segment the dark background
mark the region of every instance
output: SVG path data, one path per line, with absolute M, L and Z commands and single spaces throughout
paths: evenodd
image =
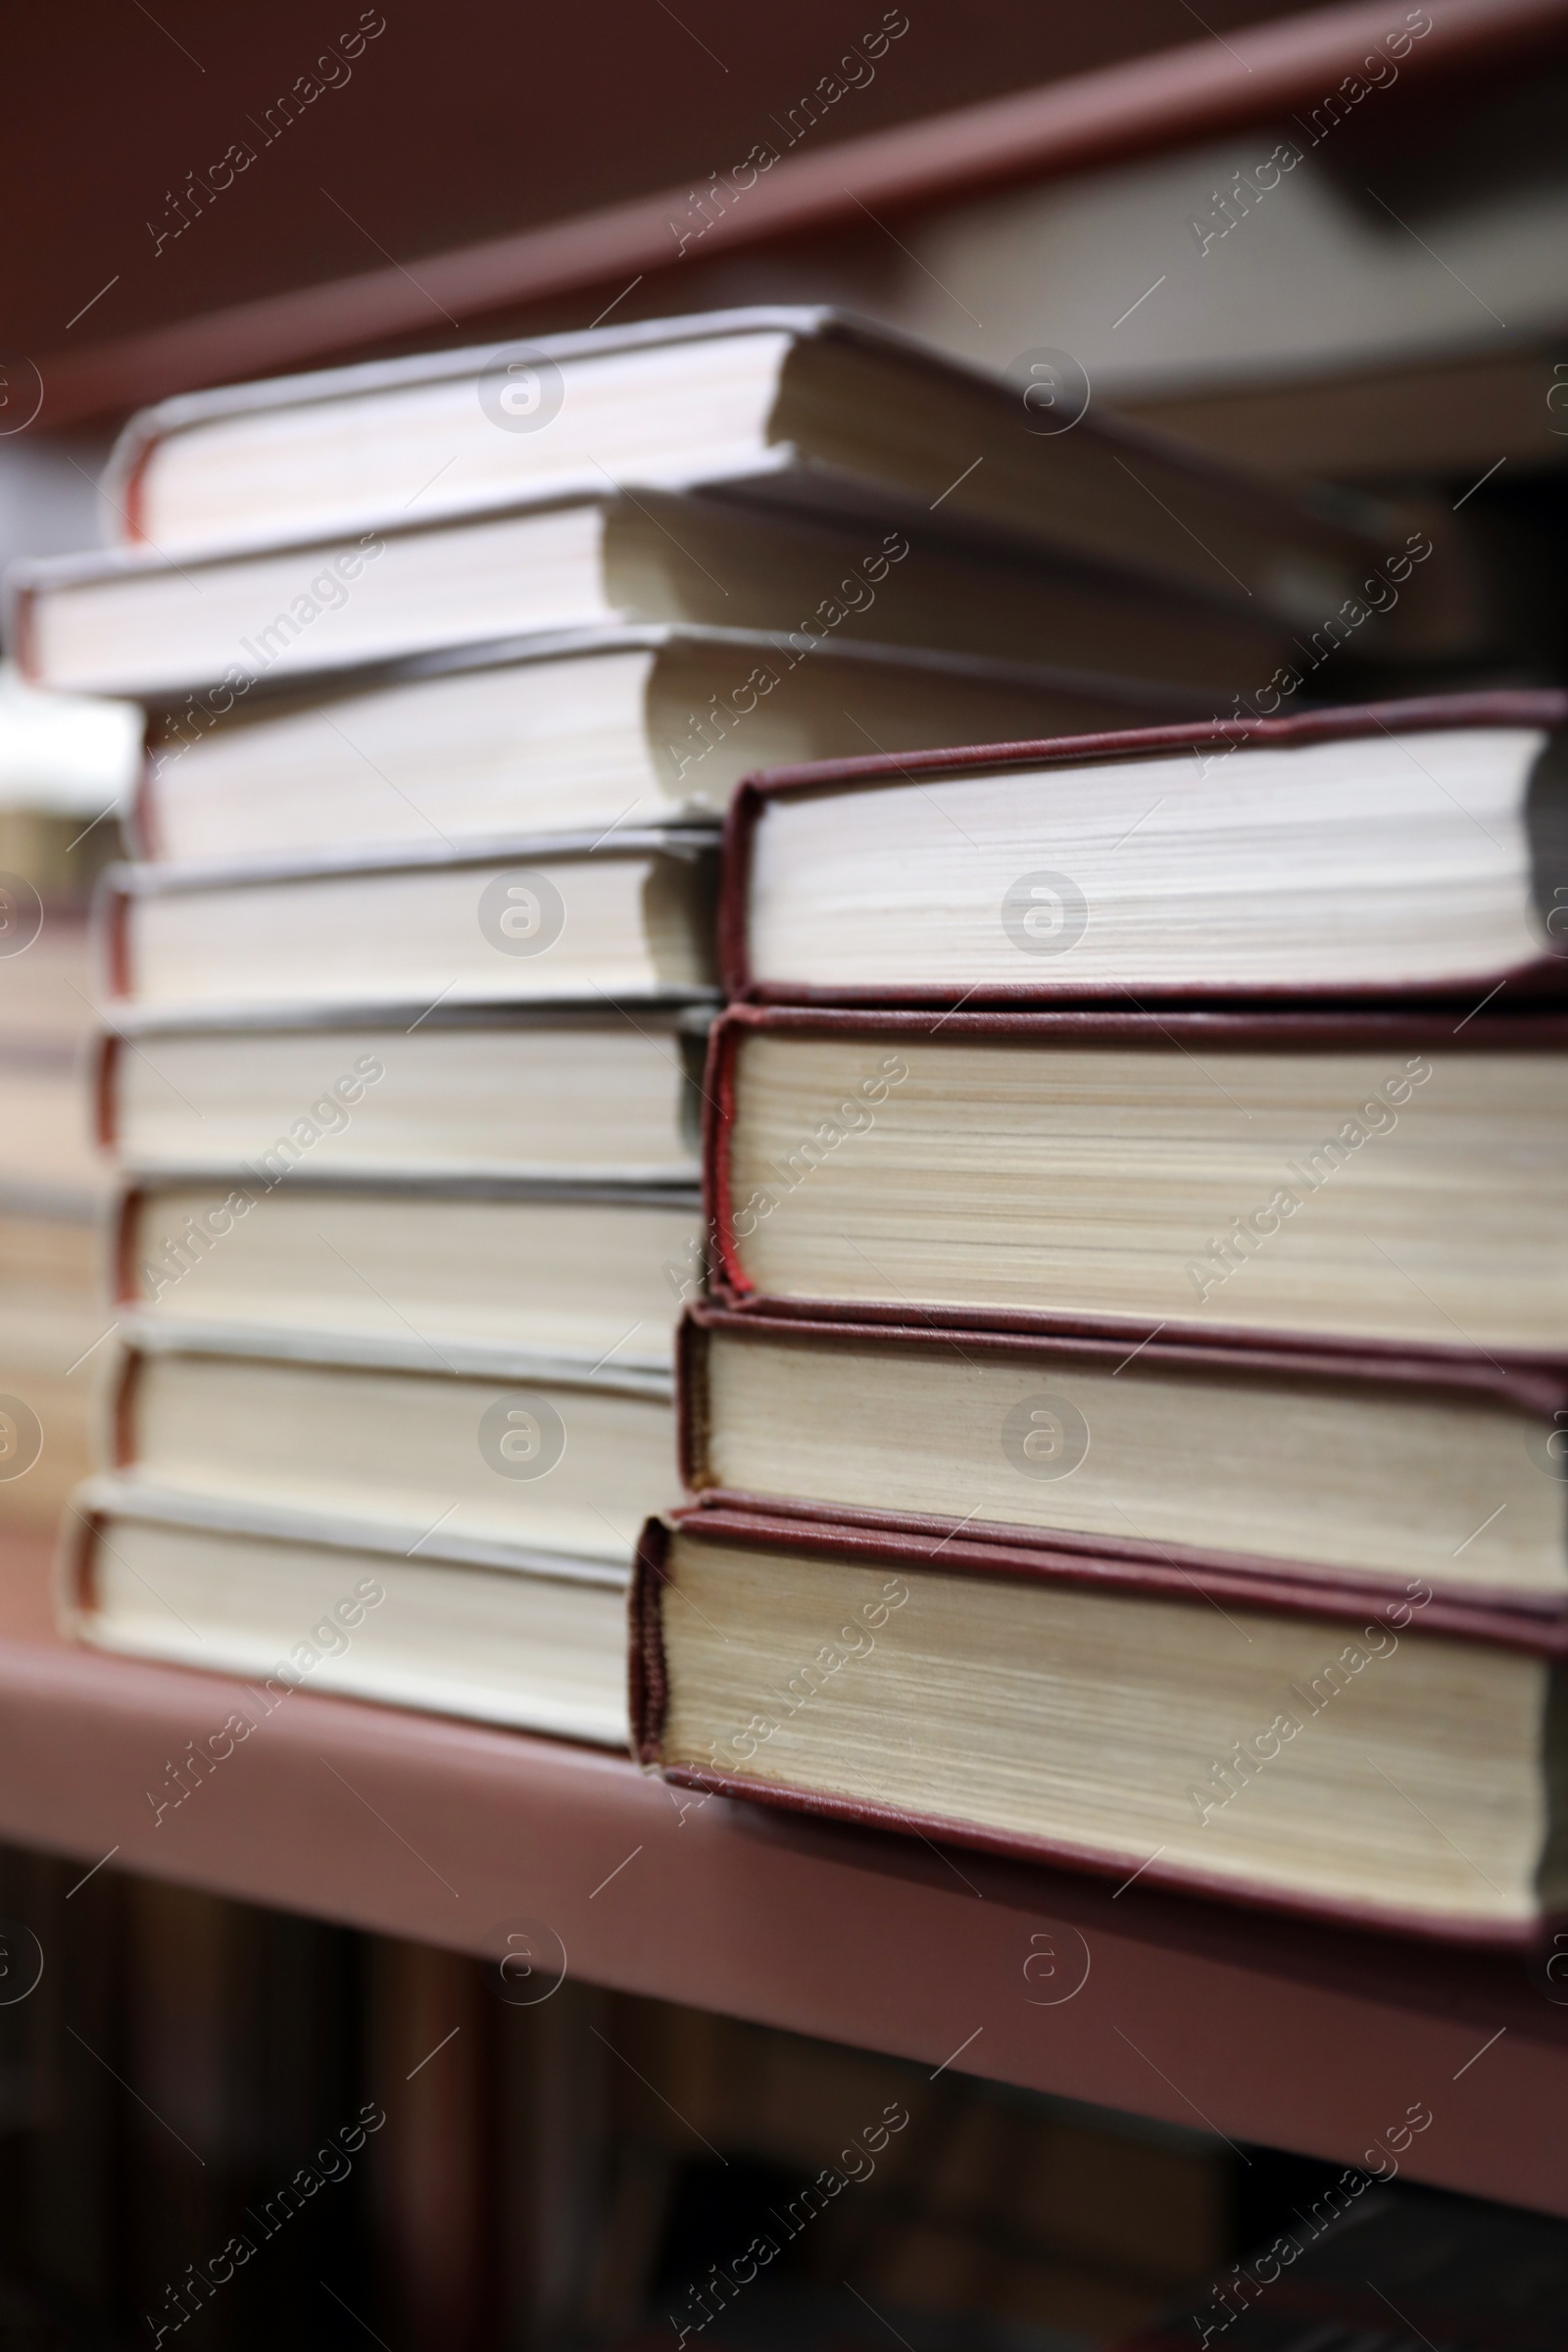
M 386 29 L 367 45 L 346 84 L 326 91 L 268 149 L 251 125 L 362 13 L 357 0 L 284 0 L 264 10 L 204 8 L 194 0 L 88 0 L 88 5 L 8 12 L 0 117 L 8 230 L 0 255 L 0 346 L 40 356 L 364 270 L 614 203 L 731 166 L 884 15 L 884 0 L 798 0 L 787 10 L 724 7 L 719 0 L 628 0 L 565 9 L 450 0 L 438 8 L 385 0 Z M 810 135 L 831 142 L 1294 12 L 1259 0 L 1205 0 L 1201 20 L 1180 0 L 1122 0 L 1096 8 L 1021 0 L 908 0 L 909 29 Z M 163 225 L 187 172 L 205 172 L 234 140 L 248 140 L 258 159 L 185 234 L 155 252 L 147 220 Z

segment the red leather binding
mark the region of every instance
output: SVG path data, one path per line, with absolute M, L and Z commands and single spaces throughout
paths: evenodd
M 1544 1922 L 1502 1922 L 1315 1896 L 1047 1837 L 1009 1833 L 844 1795 L 663 1762 L 662 1741 L 669 1690 L 661 1616 L 671 1535 L 861 1561 L 886 1563 L 906 1572 L 1028 1575 L 1054 1583 L 1116 1585 L 1197 1606 L 1214 1594 L 1174 1578 L 1168 1587 L 1129 1561 L 1120 1575 L 1090 1571 L 1041 1545 L 1030 1549 L 964 1541 L 949 1544 L 936 1564 L 928 1547 L 896 1532 L 811 1526 L 760 1512 L 694 1507 L 646 1523 L 635 1557 L 632 1595 L 631 1719 L 634 1752 L 673 1784 L 865 1827 L 879 1828 L 1016 1859 L 1169 1887 L 1248 1908 L 1328 1920 L 1350 1928 L 1498 1948 L 1526 1949 L 1537 1943 Z M 1461 1609 L 1460 1623 L 1431 1622 L 1436 1600 L 1422 1610 L 1422 1632 L 1453 1634 L 1556 1660 L 1568 1654 L 1568 1638 L 1561 1629 Z M 1375 1606 L 1369 1593 L 1352 1609 L 1348 1591 L 1333 1597 L 1279 1577 L 1266 1598 L 1255 1585 L 1239 1597 L 1249 1606 L 1344 1622 L 1365 1619 Z
M 697 1495 L 711 1485 L 705 1472 L 709 1422 L 708 1352 L 706 1335 L 711 1327 L 738 1324 L 750 1326 L 755 1318 L 737 1315 L 703 1299 L 688 1302 L 675 1333 L 677 1471 L 684 1489 Z M 810 1329 L 836 1334 L 839 1326 L 835 1323 L 810 1325 Z M 779 1329 L 777 1321 L 757 1317 L 758 1328 Z
M 93 1568 L 103 1514 L 89 1504 L 85 1509 L 74 1503 L 60 1516 L 50 1572 L 50 1588 L 57 1627 L 70 1638 L 78 1635 L 93 1606 Z
M 1282 1348 L 1249 1333 L 1217 1343 L 1206 1330 L 1200 1339 L 1134 1339 L 1139 1362 L 1200 1372 L 1221 1371 L 1443 1390 L 1517 1409 L 1524 1416 L 1548 1421 L 1568 1399 L 1568 1351 L 1552 1355 L 1448 1353 L 1390 1343 L 1389 1351 L 1372 1356 L 1361 1342 L 1338 1346 L 1318 1339 Z M 858 1301 L 824 1315 L 779 1315 L 756 1306 L 738 1310 L 708 1298 L 689 1301 L 677 1334 L 678 1373 L 697 1391 L 692 1419 L 692 1452 L 681 1454 L 683 1474 L 700 1458 L 703 1335 L 711 1329 L 783 1340 L 819 1338 L 859 1347 L 882 1344 L 891 1348 L 1056 1359 L 1064 1372 L 1078 1366 L 1120 1366 L 1128 1357 L 1128 1340 L 1084 1333 L 1068 1319 L 1049 1319 L 1019 1330 L 950 1331 L 927 1323 L 871 1322 Z
M 1028 1529 L 1011 1541 L 970 1528 L 938 1545 L 885 1518 L 863 1513 L 858 1526 L 841 1517 L 807 1518 L 771 1505 L 746 1507 L 715 1503 L 684 1507 L 672 1523 L 707 1540 L 886 1565 L 911 1572 L 1019 1579 L 1099 1591 L 1112 1591 L 1195 1606 L 1218 1600 L 1261 1612 L 1351 1624 L 1411 1607 L 1401 1588 L 1341 1572 L 1332 1585 L 1271 1561 L 1244 1571 L 1211 1566 L 1195 1577 L 1160 1555 L 1138 1557 L 1110 1546 L 1096 1555 L 1063 1545 L 1054 1534 Z M 1568 1658 L 1568 1613 L 1535 1611 L 1444 1595 L 1418 1602 L 1420 1631 L 1549 1658 Z
M 105 1004 L 118 1002 L 130 995 L 128 922 L 128 898 L 122 882 L 123 868 L 110 867 L 99 879 L 94 894 L 93 924 L 98 944 L 100 970 L 99 974 Z
M 1037 982 L 963 991 L 949 987 L 826 991 L 758 982 L 750 969 L 747 914 L 754 835 L 767 800 L 846 783 L 885 787 L 924 776 L 1170 755 L 1176 751 L 1303 745 L 1369 734 L 1491 726 L 1568 727 L 1568 691 L 1518 689 L 1412 699 L 1305 711 L 1290 717 L 1238 716 L 1196 724 L 1180 723 L 1052 739 L 859 757 L 781 767 L 746 778 L 735 790 L 727 816 L 717 941 L 723 987 L 732 1001 L 836 1004 L 878 1004 L 939 1007 L 959 1003 L 1062 1003 L 1069 994 L 1086 1003 L 1122 1002 L 1128 992 L 1111 984 L 1043 991 Z M 1568 958 L 1542 956 L 1504 976 L 1513 987 L 1557 990 L 1568 984 Z M 1149 989 L 1145 993 L 1167 1002 L 1233 1002 L 1238 992 Z M 1407 1000 L 1410 989 L 1357 990 L 1357 1000 Z M 1300 1001 L 1302 990 L 1247 992 L 1256 1002 Z M 1453 993 L 1447 987 L 1421 992 L 1439 998 Z
M 140 448 L 123 480 L 122 502 L 126 543 L 146 543 L 145 515 L 146 500 L 146 477 L 158 445 L 156 440 L 149 438 Z
M 159 755 L 152 744 L 150 726 L 144 733 L 142 750 L 130 798 L 122 817 L 127 857 L 144 861 L 158 859 L 163 856 L 157 820 L 157 804 L 154 792 L 155 763 Z
M 118 1114 L 118 1067 L 119 1050 L 124 1042 L 115 1031 L 105 1029 L 99 1031 L 90 1044 L 87 1076 L 94 1141 L 101 1150 L 114 1151 L 119 1147 Z
M 118 1309 L 140 1303 L 135 1263 L 135 1225 L 141 1198 L 140 1187 L 122 1186 L 116 1200 L 110 1228 L 108 1257 L 112 1300 Z M 104 1056 L 101 1043 L 97 1059 L 101 1068 Z
M 680 1475 L 699 1510 L 899 1537 L 947 1560 L 961 1534 L 975 1544 L 1050 1554 L 1115 1577 L 1128 1570 L 1148 1570 L 1160 1590 L 1200 1587 L 1267 1606 L 1269 1591 L 1309 1589 L 1355 1613 L 1375 1594 L 1397 1596 L 1397 1582 L 1313 1562 L 1023 1525 L 856 1507 L 792 1496 L 744 1493 L 716 1485 L 708 1469 L 708 1335 L 714 1331 L 780 1344 L 820 1340 L 858 1348 L 1012 1357 L 1067 1374 L 1086 1366 L 1119 1368 L 1131 1352 L 1128 1341 L 1086 1338 L 1063 1328 L 1003 1333 L 861 1321 L 858 1306 L 825 1320 L 732 1309 L 705 1301 L 689 1304 L 677 1333 L 677 1439 Z M 1253 1344 L 1202 1345 L 1154 1339 L 1135 1348 L 1140 1366 L 1435 1391 L 1453 1398 L 1481 1398 L 1546 1425 L 1568 1402 L 1568 1358 L 1441 1356 L 1410 1349 L 1382 1357 L 1315 1344 L 1292 1350 Z M 1469 1634 L 1483 1618 L 1559 1630 L 1568 1640 L 1568 1595 L 1500 1592 L 1496 1587 L 1454 1585 L 1423 1611 L 1423 1622 Z
M 658 1764 L 667 1698 L 667 1679 L 663 1647 L 660 1597 L 664 1581 L 670 1530 L 663 1521 L 651 1517 L 640 1530 L 629 1595 L 628 1690 L 631 1743 L 638 1762 L 646 1766 Z
M 1115 1011 L 1094 1009 L 952 1011 L 738 1004 L 721 1013 L 710 1032 L 704 1091 L 704 1188 L 711 1240 L 710 1289 L 722 1304 L 780 1316 L 837 1320 L 836 1301 L 759 1295 L 744 1268 L 733 1228 L 727 1143 L 734 1118 L 735 1057 L 740 1043 L 753 1029 L 885 1039 L 982 1038 L 1062 1045 L 1190 1048 L 1203 1056 L 1229 1052 L 1397 1051 L 1561 1053 L 1568 1051 L 1568 1013 L 1544 1005 L 1512 1016 L 1478 1007 L 1455 1023 L 1450 1011 L 1396 1009 Z M 923 1305 L 916 1311 L 933 1327 L 1024 1333 L 1041 1331 L 1135 1346 L 1156 1328 L 1152 1321 Z M 1320 1344 L 1289 1332 L 1261 1334 L 1239 1327 L 1188 1324 L 1172 1319 L 1163 1326 L 1173 1340 L 1263 1349 L 1294 1361 Z M 851 1310 L 858 1321 L 901 1324 L 908 1308 L 857 1300 Z M 1410 1355 L 1404 1343 L 1368 1340 L 1355 1342 L 1355 1351 L 1383 1364 Z M 1463 1366 L 1472 1352 L 1458 1347 L 1429 1350 L 1433 1360 Z M 1558 1359 L 1535 1355 L 1518 1359 L 1544 1371 Z

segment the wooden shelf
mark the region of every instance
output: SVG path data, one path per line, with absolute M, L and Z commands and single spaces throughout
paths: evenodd
M 37 367 L 48 389 L 47 422 L 53 430 L 194 388 L 431 340 L 433 307 L 466 333 L 545 329 L 593 316 L 600 290 L 641 288 L 632 316 L 657 316 L 734 302 L 736 264 L 794 243 L 803 283 L 822 272 L 824 253 L 843 263 L 870 217 L 878 247 L 887 243 L 886 220 L 956 206 L 1008 186 L 1037 184 L 1278 122 L 1336 87 L 1349 63 L 1390 28 L 1371 0 L 1291 11 L 1209 39 L 1182 21 L 1176 46 L 1137 55 L 1136 14 L 1119 39 L 1104 25 L 1088 42 L 1058 25 L 1054 45 L 1101 61 L 1070 75 L 909 119 L 782 155 L 752 182 L 744 202 L 717 209 L 689 256 L 671 235 L 671 220 L 690 219 L 688 183 L 659 188 L 669 147 L 629 119 L 612 144 L 642 156 L 641 193 L 440 252 L 422 245 L 417 281 L 400 264 L 280 290 L 253 265 L 231 306 L 48 352 Z M 1446 0 L 1398 69 L 1407 86 L 1530 68 L 1562 45 L 1559 0 Z M 89 265 L 71 221 L 39 223 L 53 270 L 42 282 L 73 277 L 65 257 Z M 301 234 L 298 191 L 283 187 L 280 239 L 297 253 Z M 386 168 L 379 152 L 352 149 L 361 187 L 374 185 Z M 423 166 L 427 210 L 445 211 L 432 183 L 445 152 L 433 145 Z M 120 316 L 155 316 L 144 292 L 134 305 L 123 288 Z M 98 142 L 112 157 L 115 125 L 105 123 Z M 541 156 L 559 132 L 538 125 Z M 882 282 L 877 263 L 864 263 L 865 283 Z M 925 34 L 941 56 L 941 25 Z M 928 80 L 923 105 L 942 101 Z
M 1349 2164 L 1379 2163 L 1374 2142 L 1417 2101 L 1435 2118 L 1403 2161 L 1409 2177 L 1568 2215 L 1559 2137 L 1568 2095 L 1568 2018 L 1521 1963 L 1329 1932 L 981 1858 L 717 1799 L 699 1804 L 612 1754 L 299 1691 L 157 1824 L 146 1791 L 165 1789 L 167 1766 L 221 1725 L 242 1691 L 227 1678 L 91 1654 L 50 1637 L 41 1604 L 42 1544 L 9 1541 L 0 1569 L 0 1838 L 117 1867 L 471 1953 L 497 1955 L 502 1926 L 526 1917 L 560 1936 L 571 1972 L 587 1980 L 1152 2116 Z

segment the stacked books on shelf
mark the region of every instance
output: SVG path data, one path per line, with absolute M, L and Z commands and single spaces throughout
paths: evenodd
M 0 1528 L 52 1536 L 69 1493 L 89 1467 L 90 1397 L 96 1347 L 104 1340 L 100 1264 L 110 1186 L 87 1134 L 80 1066 L 95 1023 L 87 908 L 96 874 L 118 855 L 118 805 L 137 761 L 136 714 L 122 707 L 30 690 L 0 664 Z
M 86 818 L 64 825 L 35 812 L 0 809 L 0 1527 L 49 1535 L 72 1488 L 88 1467 L 92 1349 L 109 1319 L 100 1312 L 102 1240 L 109 1189 L 87 1137 L 80 1064 L 94 1024 L 86 900 L 60 855 Z
M 1562 1694 L 1568 1641 L 1568 1262 L 1560 1198 L 1567 1132 L 1568 696 L 1521 691 L 1384 704 L 1234 727 L 1185 728 L 783 770 L 741 788 L 731 819 L 720 933 L 731 1004 L 714 1028 L 706 1084 L 712 1298 L 688 1309 L 681 1337 L 681 1445 L 692 1505 L 644 1532 L 634 1605 L 634 1705 L 640 1753 L 681 1783 L 1211 1894 L 1451 1937 L 1522 1941 L 1568 1899 Z
M 149 715 L 134 855 L 105 889 L 99 1121 L 123 1174 L 113 1307 L 120 1329 L 100 1475 L 84 1492 L 64 1584 L 71 1626 L 89 1642 L 261 1677 L 624 1744 L 624 1602 L 638 1525 L 673 1497 L 672 1329 L 702 1271 L 697 1107 L 714 981 L 715 821 L 737 777 L 755 764 L 1189 717 L 1270 673 L 1296 633 L 1354 595 L 1396 524 L 1378 510 L 1331 511 L 1090 419 L 1044 435 L 1007 387 L 825 313 L 758 311 L 339 371 L 172 403 L 131 425 L 109 476 L 110 553 L 26 568 L 14 585 L 13 642 L 34 680 L 137 699 Z M 1463 593 L 1406 563 L 1419 589 L 1363 617 L 1348 660 L 1449 651 L 1470 625 Z

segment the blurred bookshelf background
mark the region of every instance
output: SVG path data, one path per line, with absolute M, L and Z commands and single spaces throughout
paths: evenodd
M 79 1927 L 61 1908 L 71 1880 L 55 1863 L 9 1858 L 3 1896 L 66 1964 L 4 2022 L 7 2102 L 6 2328 L 16 2343 L 138 2341 L 141 2314 L 221 2344 L 349 2341 L 340 2302 L 383 2339 L 466 2346 L 509 2341 L 657 2343 L 684 2326 L 719 2341 L 859 2343 L 875 2340 L 879 2308 L 927 2345 L 1051 2346 L 1106 2340 L 1151 2318 L 1332 2183 L 1337 2169 L 1280 2157 L 1243 2161 L 1209 2135 L 979 2082 L 663 2003 L 566 1983 L 545 2001 L 519 2001 L 519 1981 L 460 1956 L 109 1874 L 83 1893 Z M 193 2293 L 188 2275 L 241 2232 L 257 2249 L 222 2292 Z M 714 2291 L 763 2230 L 779 2253 L 740 2290 Z M 827 2167 L 845 2183 L 833 2204 L 810 2188 Z M 305 2168 L 309 2203 L 278 2198 Z

